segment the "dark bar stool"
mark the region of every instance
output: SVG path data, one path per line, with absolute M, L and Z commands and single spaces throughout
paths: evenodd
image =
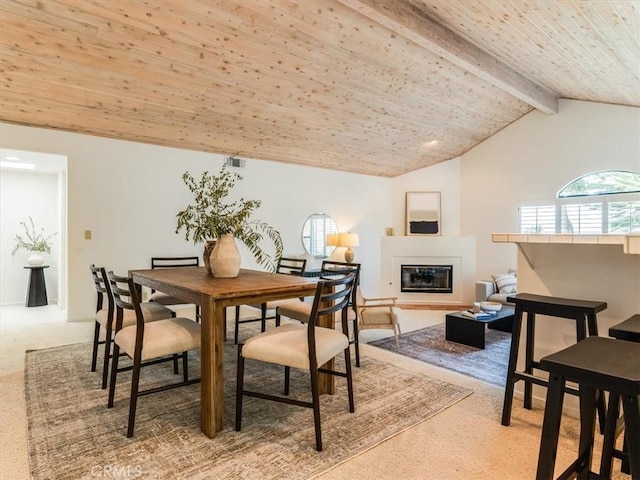
M 621 471 L 628 474 L 630 473 L 630 468 L 628 458 L 628 447 L 625 439 L 622 450 L 615 449 L 615 443 L 618 437 L 624 430 L 625 426 L 623 417 L 619 419 L 619 414 L 620 400 L 619 395 L 611 394 L 609 397 L 609 403 L 607 411 L 607 421 L 605 426 L 600 474 L 602 476 L 610 477 L 612 472 L 612 461 L 614 457 L 622 460 Z M 640 343 L 640 314 L 636 314 L 621 323 L 609 328 L 609 336 L 619 339 Z
M 619 339 L 640 343 L 640 314 L 636 314 L 617 325 L 610 327 L 609 332 L 609 336 Z
M 525 382 L 524 395 L 524 405 L 525 409 L 531 409 L 533 384 L 548 387 L 548 381 L 533 374 L 533 369 L 539 369 L 539 362 L 534 360 L 535 316 L 539 314 L 576 320 L 576 341 L 579 342 L 587 337 L 587 331 L 590 336 L 598 336 L 598 331 L 596 314 L 607 308 L 607 302 L 581 300 L 561 298 L 524 293 L 520 293 L 507 299 L 515 305 L 511 344 L 502 414 L 502 425 L 508 426 L 510 423 L 515 383 L 521 380 Z M 523 372 L 516 372 L 523 314 L 527 312 L 526 333 L 525 367 Z M 604 398 L 599 401 L 601 416 L 601 428 L 604 429 Z M 577 395 L 576 389 L 567 388 L 566 392 Z
M 591 470 L 595 425 L 596 400 L 598 391 L 608 391 L 613 396 L 617 396 L 622 399 L 628 454 L 632 480 L 640 480 L 640 407 L 638 403 L 640 392 L 640 345 L 633 342 L 594 336 L 586 339 L 561 351 L 542 358 L 540 362 L 540 368 L 549 372 L 549 383 L 546 401 L 536 480 L 548 480 L 553 478 L 566 381 L 578 382 L 580 395 L 580 433 L 578 457 L 557 479 L 566 479 L 576 477 L 581 479 L 596 478 L 609 478 L 608 474 L 596 476 Z

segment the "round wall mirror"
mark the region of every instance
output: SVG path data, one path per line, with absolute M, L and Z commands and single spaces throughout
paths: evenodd
M 336 247 L 327 245 L 326 235 L 339 233 L 335 221 L 329 215 L 321 213 L 317 213 L 312 215 L 306 220 L 302 230 L 302 240 L 305 251 L 310 255 L 316 258 L 325 258 L 332 254 Z

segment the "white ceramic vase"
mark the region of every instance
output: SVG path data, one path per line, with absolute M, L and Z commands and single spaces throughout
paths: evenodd
M 43 264 L 44 262 L 44 258 L 40 252 L 31 251 L 30 255 L 27 260 L 28 265 L 31 266 L 39 266 Z
M 235 236 L 232 234 L 226 234 L 219 237 L 211 254 L 210 261 L 211 271 L 214 277 L 219 278 L 234 278 L 238 276 L 240 268 L 241 260 L 240 253 L 235 242 Z

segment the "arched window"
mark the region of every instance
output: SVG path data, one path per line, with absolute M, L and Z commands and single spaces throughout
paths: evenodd
M 579 197 L 600 195 L 630 193 L 636 193 L 640 192 L 640 174 L 628 171 L 618 170 L 611 170 L 587 174 L 571 182 L 559 191 L 558 198 Z
M 519 211 L 520 233 L 528 233 L 553 234 L 558 233 L 581 234 L 599 234 L 603 233 L 622 234 L 634 231 L 640 231 L 640 174 L 621 170 L 610 170 L 587 174 L 569 183 L 558 192 L 557 200 L 520 206 Z

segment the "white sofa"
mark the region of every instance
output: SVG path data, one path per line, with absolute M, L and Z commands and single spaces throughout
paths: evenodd
M 490 301 L 498 302 L 504 305 L 514 306 L 513 304 L 507 301 L 507 297 L 514 295 L 517 291 L 517 279 L 515 270 L 510 270 L 505 274 L 500 274 L 492 275 L 492 280 L 483 280 L 476 282 L 475 291 L 475 302 Z

